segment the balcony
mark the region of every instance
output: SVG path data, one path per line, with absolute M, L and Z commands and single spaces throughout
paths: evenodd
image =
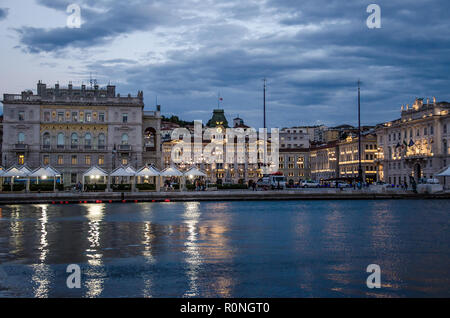
M 131 146 L 129 145 L 119 145 L 118 147 L 118 151 L 123 152 L 130 152 L 131 150 Z
M 26 144 L 19 143 L 14 145 L 14 150 L 17 151 L 28 151 L 28 145 Z

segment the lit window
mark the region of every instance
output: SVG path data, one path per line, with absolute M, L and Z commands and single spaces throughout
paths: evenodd
M 62 155 L 58 155 L 58 162 L 57 160 L 58 165 L 63 165 L 64 163 L 64 159 Z
M 100 155 L 98 159 L 98 164 L 100 165 L 104 165 L 104 156 L 102 155 Z
M 64 113 L 62 112 L 58 112 L 58 122 L 63 122 L 64 120 Z
M 127 164 L 128 166 L 128 159 L 126 158 L 122 158 L 122 165 L 126 166 Z
M 77 156 L 76 155 L 72 155 L 71 161 L 72 165 L 77 165 Z
M 44 155 L 43 158 L 43 165 L 45 165 L 45 166 L 50 164 L 50 159 L 49 155 Z
M 25 157 L 22 153 L 21 155 L 18 155 L 18 164 L 20 165 L 24 165 L 25 163 Z
M 85 114 L 86 122 L 91 122 L 92 118 L 92 116 L 90 112 L 89 112 Z
M 85 165 L 91 165 L 91 156 L 90 155 L 86 155 L 85 158 Z

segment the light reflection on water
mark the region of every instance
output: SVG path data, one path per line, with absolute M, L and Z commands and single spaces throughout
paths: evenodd
M 349 297 L 450 296 L 450 218 L 450 201 L 403 201 L 328 201 L 212 202 L 109 204 L 3 206 L 0 221 L 0 296 L 49 297 Z M 66 267 L 70 264 L 79 264 L 82 269 L 82 289 L 70 291 L 66 286 Z M 382 271 L 382 289 L 370 290 L 364 285 L 367 277 L 366 268 L 371 263 L 380 264 Z

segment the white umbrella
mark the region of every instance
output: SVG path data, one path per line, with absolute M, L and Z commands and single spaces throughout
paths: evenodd
M 438 174 L 434 176 L 441 177 L 449 177 L 450 175 L 450 166 L 448 167 Z
M 27 172 L 20 169 L 14 166 L 5 171 L 5 173 L 1 176 L 4 177 L 24 177 L 28 176 L 28 174 Z
M 135 173 L 134 169 L 130 168 L 131 167 L 126 168 L 122 166 L 118 168 L 117 168 L 111 172 L 110 176 L 113 177 L 130 177 L 135 175 Z
M 96 166 L 94 166 L 90 168 L 83 174 L 83 177 L 89 177 L 94 176 L 94 177 L 98 176 L 103 177 L 107 177 L 108 175 L 108 173 L 104 170 Z

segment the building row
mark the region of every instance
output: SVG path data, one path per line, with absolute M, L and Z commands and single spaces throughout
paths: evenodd
M 70 84 L 66 87 L 49 87 L 38 81 L 36 93 L 25 91 L 20 94 L 4 94 L 2 122 L 0 128 L 2 167 L 25 164 L 31 168 L 49 165 L 53 166 L 63 173 L 63 180 L 67 186 L 81 181 L 83 171 L 94 165 L 110 171 L 121 165 L 139 167 L 148 164 L 162 169 L 175 165 L 184 170 L 195 163 L 188 161 L 175 164 L 172 160 L 172 150 L 181 140 L 172 139 L 172 131 L 183 126 L 193 133 L 193 125 L 181 125 L 174 122 L 162 121 L 160 105 L 151 111 L 144 110 L 143 92 L 139 90 L 136 96 L 116 94 L 116 86 L 110 85 L 100 89 L 99 85 L 75 87 Z M 382 181 L 396 185 L 409 183 L 411 178 L 431 178 L 450 163 L 450 115 L 450 103 L 431 100 L 417 99 L 413 105 L 402 106 L 400 118 L 372 127 L 363 127 L 360 142 L 357 128 L 347 125 L 335 127 L 317 126 L 282 128 L 279 134 L 279 147 L 278 170 L 284 174 L 289 182 L 294 184 L 306 179 L 321 181 L 341 180 L 353 182 L 359 175 L 360 152 L 363 178 L 366 182 Z M 256 182 L 266 171 L 260 161 L 256 162 L 209 163 L 205 162 L 194 164 L 207 173 L 207 180 L 211 182 L 247 183 L 251 181 Z M 203 129 L 212 128 L 223 134 L 229 123 L 223 109 L 216 109 Z M 250 129 L 241 118 L 236 118 L 230 122 L 233 127 L 245 130 Z M 270 150 L 271 137 L 269 133 L 268 144 Z M 246 150 L 251 146 L 246 139 Z

